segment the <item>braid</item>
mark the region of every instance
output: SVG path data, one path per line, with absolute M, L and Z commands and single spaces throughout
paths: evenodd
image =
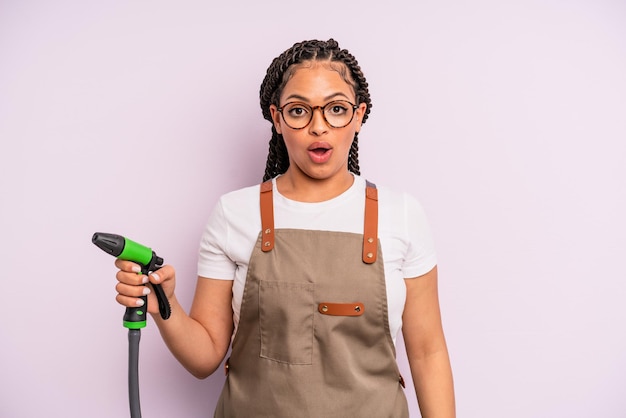
M 355 133 L 354 139 L 351 145 L 348 162 L 348 169 L 353 173 L 360 176 L 360 169 L 358 159 L 358 133 Z
M 289 166 L 289 160 L 287 150 L 282 135 L 278 134 L 274 126 L 272 126 L 272 137 L 269 143 L 269 150 L 266 165 L 266 169 L 263 181 L 269 180 L 277 175 L 285 172 Z
M 264 177 L 265 181 L 285 172 L 289 166 L 289 159 L 282 135 L 278 134 L 273 124 L 269 105 L 279 106 L 279 99 L 283 89 L 295 71 L 295 65 L 307 61 L 321 61 L 325 60 L 345 64 L 338 70 L 347 83 L 354 87 L 356 98 L 356 104 L 365 103 L 366 109 L 363 115 L 362 124 L 366 122 L 372 106 L 368 88 L 368 84 L 356 59 L 346 49 L 341 49 L 335 40 L 330 39 L 326 41 L 312 40 L 297 43 L 274 59 L 268 69 L 260 88 L 260 101 L 263 117 L 272 123 L 272 136 L 269 142 L 269 149 Z M 349 154 L 348 169 L 355 174 L 360 175 L 358 159 L 358 133 L 356 133 Z

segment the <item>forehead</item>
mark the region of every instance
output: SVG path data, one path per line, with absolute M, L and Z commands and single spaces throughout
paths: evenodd
M 346 66 L 341 62 L 317 61 L 298 64 L 289 69 L 289 77 L 285 84 L 280 98 L 286 98 L 293 95 L 300 96 L 311 100 L 336 94 L 342 94 L 349 98 L 354 98 L 355 92 L 354 86 Z

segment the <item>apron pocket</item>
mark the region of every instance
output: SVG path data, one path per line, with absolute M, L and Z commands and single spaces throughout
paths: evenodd
M 313 339 L 313 319 L 317 307 L 314 300 L 314 293 L 315 285 L 310 283 L 298 283 L 267 281 L 260 280 L 259 293 L 260 357 L 289 364 L 304 365 L 312 365 Z

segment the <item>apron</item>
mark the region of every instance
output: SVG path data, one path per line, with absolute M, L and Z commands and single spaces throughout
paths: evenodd
M 250 259 L 237 331 L 232 344 L 231 356 L 226 363 L 227 378 L 216 408 L 214 418 L 347 418 L 405 418 L 410 415 L 395 357 L 395 350 L 388 325 L 387 298 L 382 256 L 377 234 L 378 213 L 377 190 L 369 181 L 366 194 L 364 234 L 292 229 L 274 230 L 272 182 L 261 184 L 261 209 L 262 229 Z

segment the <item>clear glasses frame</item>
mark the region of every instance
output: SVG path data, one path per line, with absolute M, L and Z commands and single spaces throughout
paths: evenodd
M 299 102 L 289 102 L 285 104 L 277 109 L 280 113 L 284 121 L 291 129 L 298 130 L 306 128 L 311 122 L 316 109 L 321 109 L 322 116 L 327 125 L 333 128 L 341 128 L 345 127 L 351 123 L 354 117 L 355 112 L 358 106 L 346 100 L 334 100 L 322 106 L 311 106 L 305 103 Z M 329 113 L 327 118 L 327 112 L 337 106 L 343 106 L 347 111 L 351 112 L 350 117 L 345 123 L 336 125 L 329 121 L 329 118 L 333 119 L 332 113 Z M 290 122 L 288 121 L 289 117 L 286 118 L 284 112 L 286 109 L 291 110 L 304 109 L 309 113 L 308 120 L 301 118 L 301 120 L 306 120 L 305 124 L 301 126 L 299 124 L 292 126 L 296 118 Z M 341 115 L 335 115 L 338 117 Z

